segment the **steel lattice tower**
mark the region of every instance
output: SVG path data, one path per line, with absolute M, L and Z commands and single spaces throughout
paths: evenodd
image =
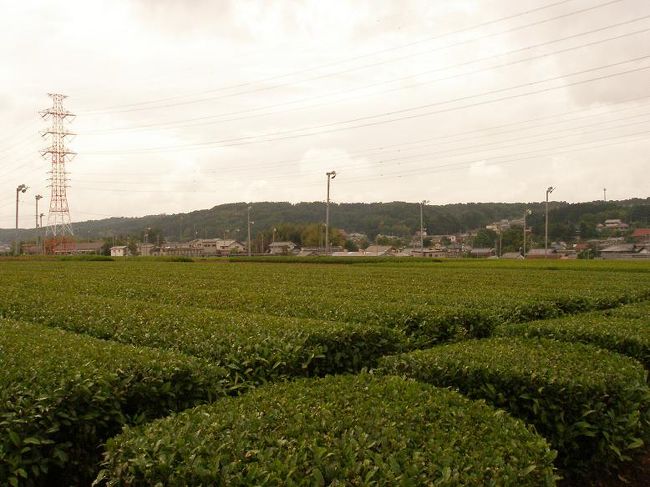
M 73 234 L 67 196 L 68 181 L 65 163 L 73 158 L 77 154 L 66 148 L 65 137 L 75 135 L 64 127 L 67 121 L 75 116 L 63 108 L 63 101 L 67 96 L 60 94 L 47 94 L 52 100 L 52 107 L 40 112 L 42 119 L 51 119 L 51 127 L 41 132 L 42 136 L 49 138 L 50 146 L 41 151 L 41 155 L 47 160 L 51 161 L 50 179 L 51 195 L 49 211 L 47 222 L 46 236 L 59 240 L 65 244 L 66 240 L 70 241 Z

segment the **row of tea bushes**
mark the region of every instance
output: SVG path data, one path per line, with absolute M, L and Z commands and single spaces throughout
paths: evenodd
M 258 385 L 267 381 L 296 376 L 320 376 L 331 373 L 354 372 L 364 367 L 372 367 L 380 356 L 401 351 L 406 343 L 405 337 L 396 330 L 378 326 L 261 315 L 241 312 L 156 304 L 142 301 L 90 296 L 79 298 L 55 291 L 44 291 L 34 296 L 25 296 L 18 288 L 5 288 L 0 299 L 0 316 L 25 320 L 123 343 L 172 350 L 206 359 L 225 369 L 224 386 L 234 393 L 240 389 Z
M 644 368 L 636 361 L 624 356 L 583 344 L 571 344 L 543 339 L 531 340 L 511 337 L 467 341 L 380 359 L 379 372 L 386 374 L 401 375 L 438 386 L 456 388 L 468 397 L 483 399 L 492 405 L 503 409 L 533 425 L 559 452 L 557 465 L 566 472 L 580 475 L 595 466 L 606 469 L 626 460 L 642 445 L 650 430 L 650 396 Z
M 650 302 L 644 302 L 602 312 L 587 313 L 556 319 L 517 324 L 501 325 L 495 330 L 495 334 L 501 336 L 545 337 L 573 343 L 579 342 L 591 344 L 632 357 L 642 363 L 646 369 L 650 369 Z
M 125 424 L 142 422 L 206 402 L 210 402 L 226 394 L 222 386 L 224 371 L 202 360 L 160 350 L 121 345 L 42 326 L 1 319 L 0 324 L 0 485 L 87 485 L 96 474 L 101 444 Z
M 638 299 L 643 295 L 570 296 L 548 301 L 518 299 L 508 300 L 499 307 L 487 301 L 476 302 L 472 305 L 456 306 L 450 304 L 414 303 L 390 302 L 388 293 L 382 302 L 360 302 L 356 300 L 342 299 L 335 293 L 307 294 L 303 289 L 285 293 L 285 297 L 268 297 L 276 305 L 262 304 L 266 297 L 250 295 L 245 307 L 238 300 L 231 302 L 202 288 L 194 290 L 182 288 L 176 291 L 176 301 L 171 303 L 170 290 L 156 288 L 148 298 L 138 290 L 131 294 L 128 289 L 104 294 L 97 290 L 91 293 L 70 290 L 43 291 L 29 293 L 24 282 L 5 285 L 5 292 L 0 298 L 0 315 L 51 323 L 58 327 L 60 322 L 80 321 L 86 327 L 86 320 L 94 325 L 99 321 L 125 323 L 135 320 L 153 326 L 159 321 L 162 328 L 169 329 L 169 321 L 178 326 L 196 324 L 218 327 L 224 322 L 234 324 L 238 321 L 246 326 L 252 320 L 275 327 L 277 323 L 298 324 L 314 323 L 317 328 L 329 328 L 323 320 L 358 324 L 358 331 L 392 328 L 397 335 L 406 335 L 412 348 L 424 348 L 438 343 L 491 336 L 497 324 L 552 317 L 597 308 L 607 308 Z M 104 332 L 108 338 L 117 339 L 112 329 Z M 138 317 L 149 309 L 153 310 L 145 320 Z M 268 314 L 261 314 L 265 307 L 272 308 Z M 134 328 L 129 326 L 127 334 Z M 322 318 L 316 322 L 313 317 Z
M 471 401 L 454 392 L 395 377 L 381 377 L 362 374 L 355 376 L 338 376 L 265 386 L 245 395 L 196 408 L 142 427 L 130 428 L 108 442 L 104 468 L 98 478 L 98 485 L 111 486 L 163 485 L 168 486 L 204 485 L 225 486 L 320 485 L 425 485 L 554 486 L 553 459 L 555 455 L 544 439 L 530 431 L 523 423 L 478 401 Z
M 403 266 L 361 265 L 354 266 L 232 263 L 185 265 L 161 262 L 79 262 L 7 262 L 0 277 L 0 285 L 21 288 L 24 295 L 39 292 L 55 280 L 58 291 L 76 296 L 138 300 L 162 304 L 204 307 L 224 311 L 249 312 L 295 318 L 314 318 L 393 327 L 418 337 L 423 346 L 461 336 L 480 337 L 488 335 L 495 324 L 554 317 L 563 314 L 613 306 L 636 299 L 650 298 L 650 275 L 637 266 L 620 265 L 621 271 L 626 270 L 623 280 L 619 271 L 603 272 L 599 266 L 585 265 L 583 269 L 561 266 L 543 268 L 524 266 L 461 264 L 423 264 Z

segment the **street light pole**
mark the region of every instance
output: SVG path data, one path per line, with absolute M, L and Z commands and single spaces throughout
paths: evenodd
M 424 256 L 423 241 L 423 206 L 427 204 L 430 201 L 426 200 L 424 200 L 420 202 L 420 246 L 421 254 L 422 258 Z
M 327 177 L 327 188 L 326 211 L 326 218 L 325 241 L 325 251 L 326 255 L 330 255 L 329 234 L 329 215 L 330 193 L 330 181 L 336 177 L 336 171 L 331 171 L 326 173 Z
M 248 240 L 247 246 L 248 248 L 248 254 L 249 258 L 252 254 L 251 243 L 251 225 L 255 222 L 251 222 L 250 217 L 250 212 L 252 208 L 252 206 L 248 206 L 247 211 L 247 220 Z
M 16 224 L 15 231 L 16 231 L 15 238 L 15 246 L 14 253 L 16 256 L 19 255 L 19 241 L 18 237 L 19 221 L 19 195 L 21 192 L 24 193 L 27 191 L 28 187 L 24 184 L 20 184 L 16 189 L 16 215 L 15 226 Z
M 44 241 L 45 237 L 42 230 L 43 226 L 43 219 L 44 213 L 40 213 L 39 215 L 40 225 L 39 238 L 41 241 L 41 246 L 40 244 L 41 250 L 41 252 L 44 256 L 45 252 Z
M 552 193 L 555 188 L 551 186 L 549 187 L 548 187 L 546 191 L 545 212 L 545 252 L 544 256 L 546 260 L 547 257 L 548 249 L 548 204 L 549 194 Z
M 36 221 L 35 222 L 35 227 L 38 228 L 39 228 L 39 218 L 38 220 L 39 213 L 38 208 L 39 200 L 42 199 L 42 196 L 38 194 L 35 196 L 36 207 L 35 216 Z
M 527 226 L 526 221 L 527 215 L 531 215 L 532 213 L 531 209 L 526 209 L 524 213 L 523 228 L 523 256 L 525 259 L 526 255 L 526 240 Z

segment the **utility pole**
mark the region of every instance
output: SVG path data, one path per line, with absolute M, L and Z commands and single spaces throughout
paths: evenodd
M 42 199 L 42 196 L 38 194 L 36 195 L 35 196 L 35 201 L 36 205 L 35 216 L 36 221 L 35 222 L 35 228 L 39 229 L 39 213 L 38 208 L 39 200 Z
M 423 238 L 423 230 L 424 232 L 423 223 L 423 207 L 430 201 L 426 200 L 424 200 L 420 202 L 420 244 L 421 256 L 424 257 Z
M 525 259 L 526 255 L 526 249 L 527 227 L 526 220 L 527 216 L 532 214 L 532 212 L 530 209 L 526 209 L 524 213 L 523 226 L 523 256 Z
M 40 244 L 41 253 L 45 256 L 45 252 L 44 235 L 42 230 L 43 226 L 43 219 L 44 213 L 40 213 L 39 215 L 39 219 L 40 227 L 38 234 L 39 234 Z
M 28 187 L 24 184 L 20 184 L 16 189 L 16 211 L 15 215 L 16 217 L 15 226 L 16 224 L 15 231 L 15 246 L 14 253 L 16 256 L 20 254 L 18 233 L 19 225 L 19 195 L 21 192 L 24 193 L 27 191 Z
M 251 225 L 255 223 L 250 220 L 250 212 L 252 208 L 252 206 L 248 206 L 247 211 L 247 219 L 248 239 L 247 247 L 248 249 L 248 254 L 249 258 L 252 254 L 251 243 Z
M 333 180 L 336 176 L 336 171 L 331 171 L 326 173 L 327 179 L 327 188 L 326 211 L 326 218 L 325 241 L 325 251 L 326 255 L 330 255 L 329 234 L 329 215 L 330 193 L 330 183 L 332 178 Z
M 546 260 L 547 257 L 548 249 L 548 204 L 549 194 L 552 193 L 555 188 L 551 186 L 549 187 L 548 187 L 546 191 L 545 212 L 545 252 L 544 256 Z
M 51 126 L 42 132 L 42 136 L 50 136 L 50 146 L 41 151 L 42 157 L 51 161 L 51 195 L 48 219 L 47 233 L 60 240 L 64 252 L 66 247 L 74 245 L 71 239 L 73 233 L 67 197 L 68 180 L 65 163 L 74 157 L 76 153 L 67 149 L 65 143 L 65 137 L 75 135 L 66 129 L 65 123 L 68 118 L 73 118 L 74 114 L 63 108 L 63 101 L 66 97 L 64 94 L 47 94 L 52 100 L 52 106 L 40 112 L 42 119 L 51 119 Z

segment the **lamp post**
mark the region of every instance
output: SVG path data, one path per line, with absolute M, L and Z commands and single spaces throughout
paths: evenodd
M 252 208 L 252 206 L 248 206 L 247 211 L 247 219 L 248 241 L 247 246 L 248 250 L 248 254 L 249 258 L 252 254 L 251 243 L 251 225 L 255 223 L 250 220 L 250 212 Z
M 325 239 L 325 251 L 326 255 L 330 255 L 329 236 L 329 215 L 330 193 L 330 181 L 336 177 L 336 171 L 330 171 L 326 173 L 327 179 L 327 188 L 326 211 Z
M 20 184 L 16 189 L 16 218 L 15 225 L 16 223 L 15 231 L 16 229 L 15 240 L 15 245 L 14 254 L 19 256 L 19 241 L 18 237 L 19 219 L 19 195 L 21 192 L 24 193 L 27 191 L 28 187 L 24 184 Z
M 424 257 L 423 238 L 423 209 L 424 205 L 428 204 L 430 202 L 427 200 L 422 200 L 420 203 L 420 244 L 421 256 Z
M 552 193 L 555 188 L 551 186 L 549 187 L 548 187 L 546 191 L 545 206 L 545 252 L 544 256 L 546 260 L 547 257 L 548 249 L 548 204 L 549 194 Z
M 38 194 L 36 195 L 35 196 L 36 209 L 35 212 L 35 227 L 38 228 L 39 228 L 39 218 L 38 220 L 39 213 L 38 208 L 39 200 L 42 199 L 42 196 Z
M 39 224 L 40 222 L 39 228 L 41 229 L 39 232 L 39 238 L 41 241 L 41 246 L 40 244 L 41 249 L 41 253 L 44 255 L 45 254 L 45 250 L 44 243 L 45 237 L 42 230 L 43 226 L 43 219 L 44 213 L 41 213 L 38 215 L 39 219 Z
M 529 208 L 524 211 L 523 226 L 523 256 L 525 259 L 526 255 L 526 239 L 527 227 L 526 220 L 527 216 L 532 214 L 532 212 Z

